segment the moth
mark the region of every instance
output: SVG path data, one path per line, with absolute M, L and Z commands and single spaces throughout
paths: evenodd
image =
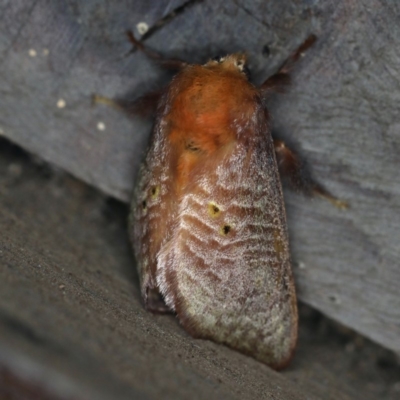
M 315 41 L 313 34 L 282 64 L 277 73 L 269 78 L 258 88 L 249 81 L 245 54 L 237 53 L 209 60 L 203 65 L 188 64 L 178 60 L 164 60 L 157 54 L 146 48 L 130 34 L 131 42 L 149 56 L 178 71 L 166 89 L 157 98 L 156 117 L 150 146 L 139 173 L 129 220 L 129 229 L 135 254 L 144 304 L 147 309 L 154 312 L 174 312 L 185 329 L 194 337 L 213 340 L 251 356 L 275 369 L 286 367 L 293 355 L 297 341 L 298 319 L 296 294 L 290 259 L 286 218 L 278 165 L 297 179 L 298 159 L 283 142 L 272 138 L 270 130 L 270 119 L 264 101 L 270 93 L 288 82 L 288 73 L 294 63 Z M 318 185 L 313 185 L 311 191 L 337 201 Z

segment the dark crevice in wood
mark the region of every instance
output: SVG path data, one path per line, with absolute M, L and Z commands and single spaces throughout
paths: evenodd
M 179 15 L 186 11 L 189 8 L 195 4 L 202 2 L 204 0 L 189 0 L 189 1 L 178 7 L 159 20 L 141 37 L 141 41 L 143 41 L 149 38 L 150 37 L 165 25 L 172 21 L 174 19 Z

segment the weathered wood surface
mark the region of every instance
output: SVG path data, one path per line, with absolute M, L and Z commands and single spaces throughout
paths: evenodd
M 327 2 L 323 1 L 206 1 L 194 3 L 148 38 L 147 45 L 168 55 L 199 63 L 211 55 L 245 49 L 250 55 L 250 67 L 256 82 L 261 82 L 311 31 L 319 37 L 318 43 L 296 67 L 293 86 L 287 94 L 277 96 L 271 101 L 274 129 L 288 139 L 307 160 L 314 176 L 335 194 L 350 202 L 351 209 L 343 213 L 322 200 L 310 200 L 286 191 L 292 252 L 300 298 L 338 320 L 391 349 L 400 351 L 399 241 L 400 182 L 399 173 L 400 124 L 398 115 L 400 55 L 400 6 L 398 2 L 372 0 Z M 172 8 L 170 1 L 157 8 L 151 18 L 148 14 L 155 3 L 134 1 L 121 3 L 103 0 L 80 3 L 13 0 L 2 4 L 0 28 L 0 128 L 2 133 L 15 142 L 119 199 L 126 201 L 132 188 L 133 178 L 147 141 L 149 124 L 138 119 L 131 121 L 113 109 L 90 106 L 92 92 L 112 97 L 130 92 L 137 96 L 155 87 L 164 80 L 166 75 L 137 52 L 127 56 L 130 46 L 123 33 L 143 20 L 151 25 Z M 271 49 L 268 57 L 261 52 L 266 44 Z M 65 108 L 57 108 L 58 99 L 65 100 Z M 104 123 L 105 130 L 98 130 L 98 122 Z

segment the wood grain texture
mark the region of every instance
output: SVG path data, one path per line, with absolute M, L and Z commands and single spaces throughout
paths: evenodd
M 295 69 L 293 86 L 287 94 L 273 97 L 270 106 L 275 132 L 288 139 L 308 162 L 314 176 L 336 195 L 350 202 L 351 209 L 343 213 L 322 200 L 308 200 L 287 190 L 286 196 L 292 253 L 300 298 L 338 320 L 391 349 L 399 352 L 400 348 L 399 243 L 400 180 L 399 175 L 400 123 L 398 119 L 400 54 L 400 5 L 396 2 L 375 0 L 326 2 L 322 1 L 245 2 L 204 0 L 193 4 L 149 37 L 146 45 L 170 56 L 198 63 L 217 53 L 247 49 L 255 82 L 260 84 L 311 31 L 319 37 L 318 42 Z M 150 127 L 148 123 L 138 120 L 130 121 L 115 110 L 90 105 L 90 94 L 97 93 L 112 97 L 130 92 L 135 97 L 157 87 L 167 76 L 137 52 L 125 57 L 131 46 L 124 37 L 125 29 L 134 28 L 147 14 L 151 25 L 162 16 L 171 3 L 167 2 L 151 14 L 143 2 L 133 1 L 125 8 L 112 1 L 60 2 L 14 0 L 1 4 L 0 41 L 0 132 L 15 142 L 117 198 L 128 201 L 134 176 L 145 148 Z M 65 99 L 66 108 L 57 108 L 57 100 Z M 105 123 L 105 130 L 96 129 L 99 121 Z M 36 50 L 36 58 L 29 55 L 29 49 Z

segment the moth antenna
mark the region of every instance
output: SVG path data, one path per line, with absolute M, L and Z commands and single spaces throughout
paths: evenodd
M 100 95 L 96 94 L 93 94 L 91 99 L 92 105 L 93 106 L 101 104 L 106 105 L 113 108 L 121 110 L 121 107 L 116 100 Z
M 277 73 L 289 73 L 293 67 L 295 63 L 299 60 L 299 58 L 303 57 L 305 52 L 315 43 L 317 39 L 316 35 L 312 34 L 307 37 L 307 38 L 280 66 Z
M 162 88 L 161 90 L 153 91 L 146 94 L 132 101 L 131 100 L 119 99 L 117 100 L 120 107 L 128 116 L 136 116 L 138 115 L 144 118 L 148 118 L 155 114 L 160 98 L 164 91 Z
M 164 68 L 172 70 L 180 70 L 188 64 L 182 60 L 176 59 L 168 59 L 163 57 L 163 56 L 156 52 L 147 48 L 142 42 L 136 39 L 132 31 L 128 30 L 127 35 L 129 40 L 134 46 L 131 52 L 134 51 L 135 48 L 141 51 L 149 58 L 155 61 Z
M 291 78 L 289 74 L 285 73 L 277 73 L 268 78 L 264 83 L 261 88 L 263 93 L 271 91 L 274 91 L 280 93 L 284 93 L 290 85 L 291 83 Z
M 268 78 L 260 87 L 260 92 L 263 97 L 269 92 L 273 90 L 280 92 L 284 91 L 284 88 L 288 86 L 291 82 L 289 74 L 295 63 L 304 55 L 305 51 L 309 49 L 313 45 L 317 39 L 316 35 L 311 34 L 281 65 L 276 73 Z
M 103 96 L 95 94 L 92 97 L 92 105 L 102 104 L 116 109 L 125 113 L 129 116 L 136 116 L 138 115 L 144 118 L 149 117 L 155 113 L 157 105 L 161 96 L 162 96 L 163 90 L 158 90 L 146 94 L 134 100 L 120 99 L 113 99 Z
M 318 196 L 327 200 L 340 209 L 345 209 L 349 208 L 348 203 L 335 197 L 331 193 L 318 183 L 311 178 L 309 173 L 300 160 L 299 156 L 286 145 L 282 140 L 274 139 L 275 152 L 279 171 L 283 176 L 288 177 L 292 186 L 297 190 L 309 196 Z
M 332 204 L 339 209 L 344 210 L 346 210 L 350 208 L 350 206 L 348 202 L 342 200 L 337 198 L 330 193 L 325 189 L 322 187 L 318 185 L 318 186 L 313 188 L 312 194 L 323 198 L 327 200 Z

